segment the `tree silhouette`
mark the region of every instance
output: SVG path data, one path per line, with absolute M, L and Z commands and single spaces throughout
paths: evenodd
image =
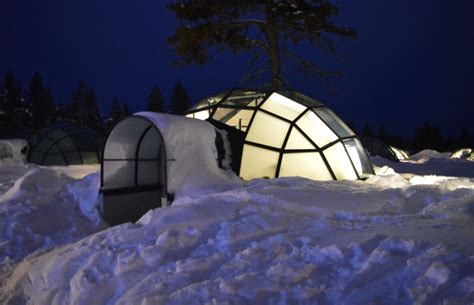
M 315 76 L 326 82 L 329 76 L 340 74 L 324 70 L 315 62 L 295 52 L 297 44 L 309 43 L 327 54 L 335 54 L 335 38 L 350 37 L 356 36 L 356 32 L 349 28 L 337 26 L 333 20 L 339 11 L 339 7 L 326 0 L 272 1 L 264 0 L 246 1 L 224 0 L 193 0 L 183 1 L 179 0 L 171 3 L 167 6 L 175 15 L 179 22 L 179 26 L 173 36 L 169 37 L 169 42 L 175 49 L 176 54 L 181 57 L 181 64 L 204 64 L 212 59 L 212 51 L 222 52 L 227 49 L 233 53 L 248 52 L 252 53 L 252 57 L 249 63 L 249 74 L 243 79 L 250 80 L 256 80 L 266 73 L 271 73 L 271 88 L 278 89 L 284 87 L 287 83 L 284 76 L 288 61 L 295 63 L 303 70 L 303 74 Z
M 23 96 L 21 86 L 16 80 L 12 72 L 10 71 L 5 75 L 1 93 L 0 94 L 0 136 L 4 137 L 11 136 L 25 136 L 31 132 L 30 123 L 32 118 L 31 111 L 31 106 Z
M 171 104 L 170 106 L 170 110 L 171 114 L 184 115 L 186 110 L 190 107 L 191 101 L 188 94 L 186 90 L 180 82 L 177 82 L 174 86 L 172 92 L 171 98 L 170 100 Z
M 73 91 L 72 102 L 72 110 L 74 115 L 74 119 L 76 123 L 82 127 L 90 128 L 96 131 L 100 132 L 102 127 L 102 122 L 99 108 L 97 104 L 96 96 L 94 90 L 90 90 L 87 86 L 84 81 L 80 81 L 77 89 Z
M 146 110 L 148 111 L 161 112 L 165 112 L 165 101 L 162 95 L 161 91 L 157 85 L 153 86 L 150 93 L 146 99 L 147 107 L 146 105 Z
M 30 101 L 32 108 L 33 128 L 38 129 L 44 127 L 50 123 L 52 118 L 53 108 L 53 103 L 51 94 L 48 90 L 44 88 L 42 77 L 38 71 L 36 71 L 33 76 L 30 83 L 29 90 L 29 95 Z

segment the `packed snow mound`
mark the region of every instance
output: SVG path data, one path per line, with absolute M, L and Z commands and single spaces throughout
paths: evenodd
M 27 156 L 21 152 L 28 147 L 28 142 L 23 139 L 2 139 L 0 142 L 0 164 L 8 164 L 21 162 L 25 162 Z
M 376 167 L 381 168 L 387 166 L 394 169 L 394 171 L 400 174 L 419 175 L 433 175 L 442 176 L 463 177 L 474 178 L 474 162 L 462 159 L 451 159 L 443 157 L 427 158 L 423 157 L 419 159 L 414 159 L 400 160 L 400 162 L 392 162 L 386 159 L 379 157 L 372 157 L 371 161 Z
M 472 228 L 474 213 L 474 179 L 446 177 L 431 181 L 432 177 L 416 176 L 406 179 L 387 167 L 381 170 L 382 175 L 375 176 L 366 181 L 315 181 L 299 178 L 259 179 L 236 185 L 230 190 L 209 195 L 189 197 L 181 196 L 172 207 L 149 211 L 138 223 L 116 226 L 46 252 L 30 255 L 17 264 L 0 289 L 0 304 L 291 304 L 469 304 L 474 302 L 474 234 Z
M 53 170 L 34 166 L 18 166 L 3 167 L 0 175 L 10 187 L 0 195 L 0 262 L 15 262 L 38 249 L 49 248 L 65 243 L 69 243 L 96 232 L 106 227 L 97 211 L 96 203 L 100 175 L 96 172 L 92 173 L 81 180 L 77 180 Z M 19 173 L 18 177 L 12 177 L 11 172 Z
M 449 159 L 451 153 L 441 153 L 437 151 L 428 149 L 427 150 L 423 150 L 409 157 L 410 160 L 419 160 L 440 159 Z
M 155 124 L 158 128 L 163 137 L 168 161 L 167 164 L 167 171 L 168 175 L 167 184 L 168 192 L 173 193 L 178 197 L 185 195 L 190 196 L 223 191 L 229 188 L 229 184 L 238 183 L 239 179 L 232 171 L 227 171 L 218 167 L 217 158 L 218 158 L 217 151 L 215 144 L 216 130 L 212 125 L 207 122 L 190 118 L 151 112 L 140 112 L 133 115 L 144 117 Z

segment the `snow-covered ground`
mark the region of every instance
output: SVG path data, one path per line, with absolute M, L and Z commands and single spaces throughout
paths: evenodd
M 96 207 L 99 175 L 96 168 L 41 168 L 20 163 L 0 166 L 0 304 L 288 304 L 473 304 L 474 297 L 474 162 L 446 159 L 446 156 L 426 151 L 404 162 L 394 163 L 378 158 L 373 159 L 377 174 L 365 181 L 331 181 L 321 182 L 298 178 L 263 179 L 227 184 L 225 190 L 201 196 L 181 194 L 171 208 L 151 210 L 136 224 L 125 224 L 110 228 L 100 220 Z

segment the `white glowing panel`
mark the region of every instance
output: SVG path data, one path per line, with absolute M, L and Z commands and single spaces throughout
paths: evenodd
M 342 143 L 338 142 L 323 151 L 324 154 L 327 160 L 337 179 L 356 179 L 358 178 L 354 170 L 348 155 L 347 154 Z
M 311 110 L 302 117 L 297 121 L 297 126 L 301 128 L 311 139 L 314 142 L 320 147 L 322 147 L 338 139 L 337 135 L 333 133 L 325 123 L 315 114 Z
M 363 171 L 362 161 L 361 161 L 358 149 L 355 142 L 353 141 L 345 141 L 345 146 L 353 163 L 356 170 L 359 174 L 360 175 L 362 175 Z
M 200 111 L 186 115 L 188 117 L 189 117 L 202 120 L 207 120 L 205 119 L 209 118 L 209 110 L 202 110 L 204 111 Z
M 247 135 L 246 140 L 252 142 L 266 145 L 278 148 L 282 147 L 283 143 L 290 125 L 286 122 L 260 111 L 258 111 L 253 119 L 252 124 L 249 130 Z
M 300 104 L 277 93 L 273 93 L 264 103 L 261 108 L 280 116 L 289 120 L 292 121 L 299 115 L 306 110 L 306 107 Z
M 279 176 L 282 177 L 298 176 L 316 180 L 331 180 L 333 179 L 322 158 L 320 153 L 315 152 L 313 153 L 287 153 L 283 155 Z
M 225 121 L 226 124 L 242 131 L 246 130 L 249 124 L 251 118 L 254 111 L 252 110 L 242 110 L 238 112 L 226 122 Z
M 296 128 L 292 128 L 289 138 L 285 147 L 285 149 L 315 149 L 315 148 Z
M 391 146 L 390 147 L 395 153 L 399 161 L 400 160 L 404 160 L 408 159 L 408 155 L 407 152 L 404 151 L 398 148 Z
M 241 165 L 240 171 L 240 175 L 243 179 L 250 180 L 250 179 L 266 177 L 271 178 L 275 177 L 276 169 L 279 157 L 279 153 L 265 149 L 260 148 L 250 145 L 245 144 L 243 149 Z

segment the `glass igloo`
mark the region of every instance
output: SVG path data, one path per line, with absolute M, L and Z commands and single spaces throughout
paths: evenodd
M 70 165 L 93 164 L 98 164 L 100 159 L 99 146 L 97 136 L 92 130 L 66 123 L 60 123 L 44 128 L 30 138 L 28 142 L 30 147 L 27 158 L 28 162 L 40 165 Z
M 187 112 L 186 116 L 211 122 L 217 127 L 231 129 L 232 162 L 240 165 L 234 169 L 242 179 L 269 177 L 300 176 L 316 180 L 347 179 L 361 179 L 374 171 L 365 151 L 355 133 L 332 111 L 322 103 L 298 92 L 287 90 L 272 91 L 241 89 L 235 89 L 200 101 Z M 232 140 L 241 138 L 241 149 Z

